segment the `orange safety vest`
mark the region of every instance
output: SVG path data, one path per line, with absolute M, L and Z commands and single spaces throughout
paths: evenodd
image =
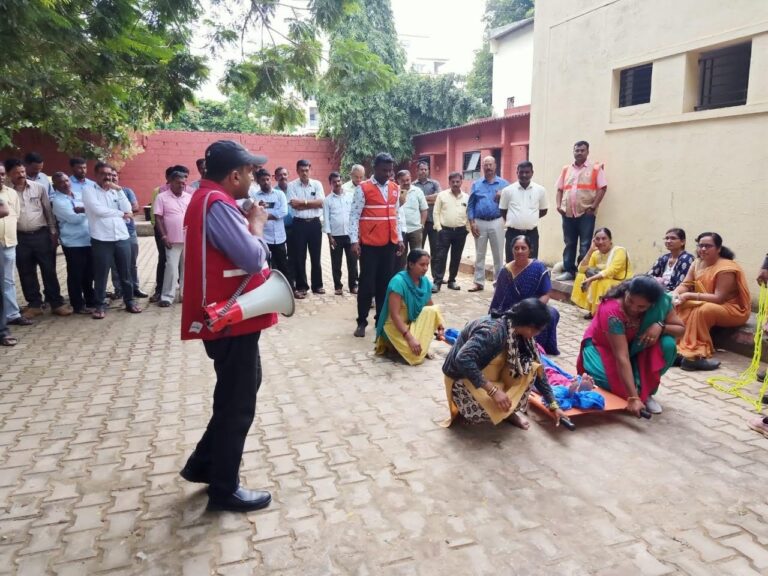
M 564 190 L 561 206 L 570 217 L 577 213 L 576 207 L 580 205 L 582 214 L 588 208 L 592 207 L 598 188 L 598 175 L 604 164 L 595 162 L 590 170 L 581 170 L 577 173 L 572 172 L 572 164 L 564 166 L 561 175 Z M 572 197 L 574 182 L 576 185 L 576 193 Z
M 369 180 L 361 183 L 361 188 L 365 198 L 365 204 L 360 216 L 359 231 L 359 239 L 361 244 L 372 246 L 383 246 L 389 243 L 397 244 L 399 240 L 397 230 L 399 198 L 399 186 L 392 181 L 388 181 L 388 196 L 386 202 L 377 184 Z

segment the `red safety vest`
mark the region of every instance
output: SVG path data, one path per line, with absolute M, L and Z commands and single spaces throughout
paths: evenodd
M 240 269 L 223 253 L 219 251 L 208 241 L 206 247 L 206 274 L 207 280 L 205 300 L 203 294 L 203 210 L 207 211 L 214 202 L 222 202 L 238 209 L 235 200 L 223 191 L 219 185 L 211 181 L 202 180 L 200 187 L 194 194 L 186 212 L 184 221 L 185 235 L 184 269 L 185 275 L 183 291 L 181 333 L 181 340 L 196 339 L 211 340 L 248 334 L 263 330 L 277 323 L 277 313 L 272 313 L 258 316 L 230 326 L 218 333 L 211 332 L 205 324 L 203 310 L 205 305 L 225 301 L 232 297 L 246 276 L 246 272 Z M 260 273 L 254 274 L 242 293 L 253 290 L 265 282 L 269 275 L 269 270 L 265 269 Z M 247 221 L 243 218 L 243 226 L 247 226 Z
M 399 240 L 397 229 L 397 214 L 399 203 L 399 186 L 392 181 L 388 181 L 388 197 L 386 202 L 377 184 L 369 180 L 361 183 L 361 188 L 365 198 L 365 205 L 361 213 L 359 227 L 359 239 L 361 244 L 372 246 L 383 246 L 389 243 L 398 244 Z

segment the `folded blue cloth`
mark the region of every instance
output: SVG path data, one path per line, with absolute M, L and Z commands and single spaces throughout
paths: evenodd
M 597 392 L 593 391 L 577 391 L 571 394 L 568 388 L 564 386 L 552 386 L 553 393 L 562 410 L 568 410 L 572 408 L 586 409 L 603 410 L 605 406 L 605 400 L 603 396 Z
M 449 328 L 444 331 L 444 337 L 445 341 L 452 345 L 454 344 L 460 333 L 458 329 Z

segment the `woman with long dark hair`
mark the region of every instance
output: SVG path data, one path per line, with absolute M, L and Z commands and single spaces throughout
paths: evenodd
M 653 396 L 658 388 L 661 377 L 674 362 L 676 355 L 676 341 L 684 332 L 683 323 L 673 309 L 671 298 L 653 277 L 644 275 L 636 277 L 613 288 L 606 293 L 584 335 L 577 363 L 578 373 L 586 372 L 592 377 L 597 385 L 628 401 L 627 410 L 638 416 L 644 407 L 652 413 L 661 413 L 661 407 Z
M 694 260 L 694 256 L 685 250 L 686 240 L 686 235 L 684 230 L 680 228 L 671 228 L 665 232 L 664 244 L 668 252 L 660 256 L 649 272 L 650 275 L 655 277 L 667 291 L 672 291 L 684 280 Z
M 696 238 L 698 258 L 689 270 L 685 279 L 673 292 L 673 301 L 678 313 L 685 324 L 685 334 L 678 344 L 678 351 L 683 358 L 681 368 L 685 370 L 713 370 L 719 367 L 720 361 L 710 360 L 715 351 L 710 332 L 714 326 L 735 327 L 744 325 L 749 318 L 751 310 L 751 299 L 744 271 L 734 260 L 735 254 L 723 244 L 722 236 L 713 232 L 703 232 Z
M 426 276 L 430 262 L 430 254 L 423 249 L 412 249 L 407 256 L 406 269 L 399 272 L 390 280 L 381 313 L 376 324 L 376 354 L 383 354 L 388 350 L 393 350 L 412 366 L 423 362 L 428 352 L 430 342 L 434 339 L 436 332 L 440 338 L 444 331 L 443 319 L 438 308 L 432 305 L 432 284 Z
M 572 302 L 589 312 L 584 318 L 591 319 L 600 303 L 601 298 L 610 288 L 633 276 L 631 264 L 625 247 L 614 245 L 611 230 L 603 227 L 596 230 L 589 250 L 578 266 L 578 273 L 574 282 L 571 297 Z
M 462 330 L 443 365 L 450 418 L 443 424 L 448 427 L 459 414 L 470 423 L 491 422 L 495 425 L 504 420 L 526 430 L 530 424 L 517 413 L 526 411 L 530 389 L 535 386 L 551 410 L 557 414 L 556 423 L 564 416 L 555 399 L 541 364 L 534 338 L 549 324 L 551 317 L 547 306 L 535 297 L 520 301 L 499 317 L 484 316 L 467 324 Z
M 533 297 L 538 299 L 548 307 L 551 318 L 547 327 L 538 334 L 535 339 L 549 355 L 559 355 L 556 331 L 560 316 L 558 310 L 548 304 L 550 298 L 549 294 L 552 288 L 549 270 L 543 263 L 531 257 L 531 243 L 527 236 L 521 235 L 512 239 L 512 251 L 513 259 L 502 268 L 498 277 L 493 298 L 490 307 L 489 313 L 499 312 L 507 310 L 517 303 L 524 299 Z

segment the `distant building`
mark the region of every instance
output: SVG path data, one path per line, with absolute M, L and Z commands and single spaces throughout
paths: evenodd
M 534 22 L 533 17 L 516 22 L 491 30 L 489 35 L 490 45 L 490 50 L 493 55 L 492 106 L 494 115 L 502 117 L 507 109 L 531 104 L 531 91 L 533 74 Z
M 511 110 L 503 117 L 482 119 L 459 126 L 417 135 L 413 137 L 414 154 L 412 165 L 414 177 L 417 162 L 424 160 L 430 164 L 431 177 L 440 182 L 444 188 L 448 188 L 448 174 L 454 171 L 462 172 L 464 176 L 464 189 L 469 190 L 472 181 L 483 177 L 482 168 L 482 157 L 493 156 L 497 159 L 497 171 L 499 175 L 511 181 L 516 181 L 516 164 L 528 158 L 530 108 L 526 106 Z
M 768 2 L 705 0 L 617 0 L 601 3 L 550 0 L 536 4 L 535 51 L 532 98 L 531 151 L 537 180 L 551 190 L 563 166 L 572 160 L 572 143 L 583 138 L 591 143 L 591 159 L 605 163 L 609 191 L 598 215 L 598 224 L 610 227 L 618 244 L 627 247 L 637 270 L 644 271 L 663 250 L 662 240 L 665 230 L 676 225 L 687 230 L 689 251 L 695 251 L 694 237 L 702 231 L 718 231 L 751 277 L 755 276 L 768 248 L 765 231 L 768 206 L 766 181 L 768 118 Z M 561 259 L 562 242 L 559 218 L 551 217 L 541 220 L 541 258 L 552 263 Z

